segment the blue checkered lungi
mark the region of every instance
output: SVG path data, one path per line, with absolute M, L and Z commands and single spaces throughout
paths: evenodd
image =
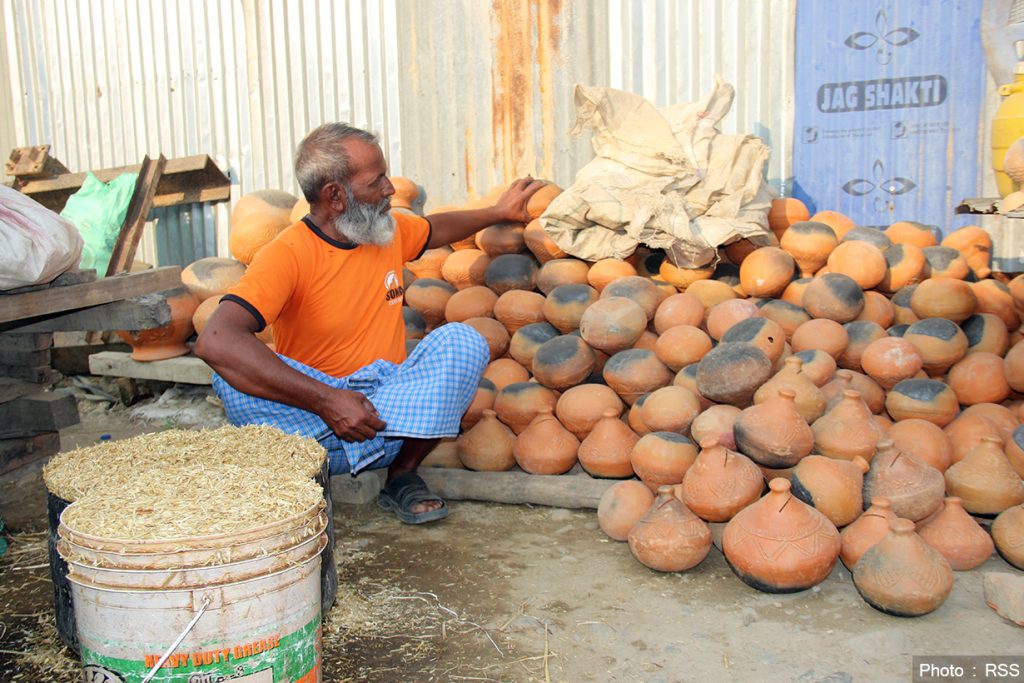
M 456 322 L 436 329 L 418 343 L 402 364 L 378 360 L 346 377 L 336 378 L 284 356 L 278 356 L 293 369 L 335 388 L 361 392 L 370 400 L 387 426 L 372 439 L 361 443 L 344 441 L 335 435 L 323 420 L 314 413 L 285 404 L 252 396 L 236 390 L 217 374 L 213 374 L 213 387 L 223 403 L 229 421 L 234 425 L 263 424 L 274 426 L 286 432 L 317 439 L 328 452 L 331 474 L 350 472 L 354 475 L 365 468 L 389 466 L 401 449 L 403 437 L 423 439 L 453 437 L 458 434 L 462 416 L 472 401 L 480 378 L 489 360 L 489 350 L 485 339 L 473 328 Z

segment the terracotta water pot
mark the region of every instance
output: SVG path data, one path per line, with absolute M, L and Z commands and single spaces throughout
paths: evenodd
M 761 591 L 772 593 L 791 593 L 811 588 L 826 579 L 838 558 L 841 546 L 839 533 L 831 522 L 821 513 L 791 495 L 789 480 L 777 477 L 769 482 L 770 492 L 763 498 L 736 514 L 725 528 L 722 544 L 724 554 L 734 572 L 747 584 Z
M 849 524 L 859 517 L 863 511 L 862 491 L 864 474 L 868 471 L 869 467 L 866 461 L 858 457 L 851 461 L 836 460 L 822 456 L 810 455 L 800 461 L 793 470 L 790 480 L 793 494 L 802 501 L 822 512 L 835 526 L 840 528 Z
M 930 278 L 946 277 L 954 279 L 963 280 L 970 274 L 970 268 L 962 254 L 955 249 L 935 245 L 923 248 L 927 263 L 926 270 L 926 276 Z
M 560 335 L 559 331 L 553 326 L 546 322 L 526 324 L 515 331 L 510 340 L 508 353 L 512 358 L 525 367 L 532 367 L 533 359 L 538 348 L 544 343 Z
M 494 403 L 494 409 L 499 420 L 506 425 L 516 434 L 522 433 L 538 414 L 545 408 L 553 410 L 558 399 L 552 390 L 535 382 L 515 382 L 504 387 L 497 393 Z
M 922 248 L 934 246 L 938 243 L 934 232 L 931 227 L 915 221 L 899 221 L 889 226 L 885 231 L 886 236 L 895 244 L 912 244 Z
M 712 437 L 718 439 L 719 443 L 727 448 L 735 450 L 736 446 L 734 438 L 734 424 L 742 410 L 734 406 L 724 404 L 722 405 L 714 405 L 702 411 L 691 423 L 690 430 L 692 439 L 697 443 L 701 443 Z
M 555 409 L 556 415 L 561 423 L 580 440 L 586 437 L 601 418 L 606 410 L 614 410 L 617 416 L 622 414 L 625 407 L 618 395 L 609 386 L 598 384 L 586 384 L 569 388 L 559 397 Z
M 404 296 L 405 304 L 422 315 L 428 327 L 432 329 L 445 321 L 445 310 L 448 302 L 456 290 L 451 284 L 443 280 L 427 278 L 420 278 L 406 287 Z
M 847 331 L 849 341 L 846 347 L 837 360 L 839 366 L 843 368 L 858 371 L 862 370 L 862 358 L 865 351 L 872 342 L 887 338 L 886 330 L 873 321 L 856 320 L 845 324 L 844 327 Z
M 559 285 L 548 294 L 542 309 L 547 320 L 555 327 L 565 334 L 578 328 L 584 312 L 588 307 L 598 300 L 599 295 L 598 291 L 588 285 L 576 284 Z
M 852 570 L 862 555 L 884 537 L 888 533 L 890 521 L 896 518 L 888 498 L 880 496 L 871 500 L 871 506 L 854 521 L 841 531 L 841 548 L 840 557 L 843 563 L 848 569 Z
M 927 543 L 943 555 L 955 571 L 964 571 L 980 566 L 991 556 L 994 550 L 994 544 L 990 535 L 963 509 L 961 500 L 955 496 L 946 498 L 941 511 L 925 520 L 918 526 L 918 534 Z
M 999 428 L 996 423 L 984 415 L 964 412 L 944 428 L 944 432 L 950 440 L 952 449 L 950 465 L 963 459 L 981 443 L 983 437 L 992 437 L 1002 440 L 1002 436 Z
M 457 454 L 465 467 L 479 471 L 506 471 L 515 466 L 516 461 L 513 455 L 513 445 L 516 440 L 515 434 L 497 419 L 495 411 L 486 408 L 480 421 L 456 441 Z
M 869 227 L 856 227 L 848 232 L 841 238 L 841 242 L 859 241 L 868 243 L 883 251 L 889 248 L 893 245 L 892 241 L 884 233 L 877 229 Z
M 581 338 L 570 335 L 563 335 L 550 340 L 538 347 L 533 358 L 532 371 L 538 382 L 552 389 L 564 389 L 578 385 L 589 376 L 595 366 L 596 360 L 594 352 Z
M 675 497 L 671 485 L 658 488 L 657 497 L 645 515 L 633 526 L 628 535 L 629 547 L 635 558 L 650 569 L 666 572 L 684 571 L 699 564 L 707 555 L 713 542 L 709 527 Z
M 899 421 L 892 425 L 885 436 L 893 441 L 896 449 L 904 454 L 933 467 L 942 473 L 953 463 L 953 449 L 951 441 L 942 428 L 932 422 L 918 418 L 912 418 Z
M 510 341 L 509 333 L 501 323 L 493 318 L 487 317 L 476 317 L 465 319 L 464 323 L 478 332 L 487 342 L 491 361 L 495 360 L 506 355 Z
M 835 359 L 838 359 L 849 342 L 849 335 L 845 328 L 839 323 L 828 319 L 815 319 L 801 325 L 793 334 L 791 344 L 794 351 L 798 353 L 807 350 L 820 350 L 827 353 Z
M 741 296 L 737 289 L 739 285 L 738 275 L 734 278 L 729 276 L 716 274 L 714 279 L 698 280 L 687 287 L 685 293 L 694 296 L 700 300 L 705 309 L 709 309 L 717 304 L 736 299 Z M 723 267 L 729 264 L 719 264 Z
M 945 471 L 946 488 L 950 495 L 961 498 L 964 509 L 973 514 L 982 515 L 996 515 L 1011 507 L 1024 503 L 1024 482 L 1010 465 L 1002 445 L 1002 441 L 997 437 L 986 436 L 982 438 L 981 443 L 962 460 Z
M 647 513 L 656 497 L 644 483 L 634 480 L 626 480 L 614 484 L 607 489 L 600 499 L 598 507 L 598 522 L 602 531 L 612 539 L 618 541 L 626 541 L 630 530 Z
M 849 322 L 857 318 L 864 308 L 864 299 L 863 292 L 857 282 L 848 276 L 838 273 L 830 273 L 817 276 L 804 291 L 803 306 L 812 317 L 828 319 L 841 323 Z
M 768 215 L 769 226 L 777 238 L 781 239 L 788 227 L 797 222 L 810 220 L 810 214 L 806 206 L 801 200 L 790 197 L 773 199 Z
M 749 296 L 762 297 L 775 297 L 781 294 L 792 279 L 796 265 L 792 256 L 781 249 L 776 247 L 764 247 L 755 251 L 745 258 L 740 267 L 740 279 L 742 288 Z
M 947 560 L 937 551 L 924 542 L 914 531 L 914 523 L 905 519 L 891 520 L 889 533 L 863 554 L 852 570 L 854 583 L 863 598 L 873 607 L 887 614 L 906 617 L 921 616 L 935 610 L 946 600 L 953 587 L 953 572 Z
M 568 256 L 550 237 L 544 229 L 539 219 L 534 219 L 527 224 L 523 232 L 523 238 L 526 246 L 538 261 L 543 264 L 555 259 L 560 259 Z
M 546 262 L 539 270 L 536 277 L 536 286 L 545 296 L 550 294 L 556 287 L 569 284 L 588 285 L 587 275 L 590 269 L 587 263 L 573 258 L 559 258 Z
M 656 341 L 654 351 L 659 360 L 674 372 L 678 372 L 682 368 L 693 363 L 699 362 L 713 347 L 713 343 L 710 337 L 697 327 L 686 325 L 677 325 L 662 332 Z
M 245 265 L 233 259 L 217 257 L 209 257 L 196 260 L 181 271 L 182 284 L 200 301 L 204 301 L 212 297 L 222 296 L 240 280 L 245 271 Z
M 921 355 L 923 369 L 931 378 L 940 379 L 950 367 L 966 355 L 968 344 L 968 339 L 961 329 L 951 321 L 940 318 L 927 318 L 911 324 L 903 336 L 905 340 L 913 344 Z
M 780 298 L 782 300 L 796 306 L 802 307 L 803 295 L 806 288 L 814 279 L 809 277 L 807 278 L 800 278 L 792 281 L 787 285 Z
M 641 437 L 652 432 L 643 419 L 643 407 L 650 393 L 644 393 L 637 398 L 630 408 L 624 420 L 629 427 L 639 436 Z
M 613 354 L 631 347 L 639 338 L 646 328 L 648 320 L 642 307 L 632 300 L 624 297 L 612 297 L 600 299 L 589 306 L 581 316 L 579 326 L 581 337 L 592 347 Z
M 443 280 L 442 271 L 443 265 L 448 256 L 452 254 L 453 249 L 448 246 L 432 249 L 426 249 L 419 259 L 407 262 L 405 266 L 415 275 L 417 279 L 430 279 Z
M 842 240 L 848 233 L 856 228 L 855 223 L 847 216 L 840 212 L 832 210 L 821 210 L 814 214 L 809 220 L 823 223 L 832 228 L 838 239 Z
M 992 238 L 986 231 L 977 226 L 964 226 L 946 236 L 941 242 L 942 246 L 952 247 L 963 254 L 975 275 L 979 278 L 987 278 L 991 272 L 990 265 L 992 246 Z
M 691 391 L 682 387 L 674 386 L 666 386 L 651 392 L 647 397 L 642 406 L 642 414 L 643 420 L 650 430 L 656 432 L 672 432 L 683 434 L 689 430 L 691 422 L 700 412 L 700 405 L 699 398 Z
M 1024 478 L 1024 425 L 1016 427 L 1004 444 L 1007 457 L 1010 464 L 1020 477 Z
M 640 395 L 654 391 L 671 383 L 673 378 L 671 371 L 651 351 L 640 349 L 627 349 L 612 356 L 604 366 L 602 375 L 605 381 L 627 404 L 632 405 Z
M 663 300 L 656 310 L 653 322 L 657 333 L 662 334 L 668 329 L 680 325 L 687 325 L 699 328 L 704 318 L 704 306 L 698 298 L 691 294 L 680 293 L 671 296 Z
M 493 309 L 493 315 L 506 329 L 510 335 L 527 325 L 546 322 L 543 312 L 544 297 L 538 293 L 521 290 L 511 290 L 498 297 Z
M 883 253 L 887 266 L 885 275 L 877 287 L 881 292 L 894 293 L 906 287 L 917 284 L 926 278 L 927 261 L 923 249 L 915 245 L 907 244 L 897 244 L 886 249 Z
M 459 291 L 471 287 L 484 285 L 484 275 L 491 262 L 491 257 L 481 250 L 477 249 L 467 249 L 453 252 L 446 259 L 441 270 L 442 277 Z
M 1005 325 L 1008 330 L 1015 330 L 1019 328 L 1021 323 L 1021 318 L 1016 308 L 1016 303 L 1007 285 L 997 280 L 989 279 L 970 284 L 977 300 L 976 312 L 996 315 Z
M 613 281 L 603 289 L 599 298 L 604 299 L 616 297 L 626 298 L 638 305 L 644 311 L 647 321 L 651 321 L 654 317 L 656 311 L 663 299 L 662 293 L 650 278 L 635 276 L 628 276 Z
M 886 336 L 873 341 L 865 347 L 859 361 L 863 370 L 886 390 L 890 389 L 902 380 L 914 377 L 923 367 L 923 358 L 915 345 L 903 338 Z
M 956 323 L 961 322 L 974 313 L 977 303 L 977 299 L 969 284 L 958 279 L 939 277 L 926 279 L 918 285 L 911 296 L 910 305 L 915 315 L 922 320 L 928 318 L 944 318 Z
M 651 432 L 641 437 L 634 447 L 631 456 L 632 469 L 652 491 L 656 491 L 660 486 L 681 484 L 686 472 L 696 459 L 698 452 L 693 442 L 683 435 L 672 432 Z
M 773 397 L 781 390 L 785 389 L 793 392 L 797 410 L 805 422 L 809 424 L 823 415 L 826 409 L 827 402 L 824 393 L 808 376 L 803 373 L 803 360 L 798 356 L 791 356 L 785 359 L 783 369 L 778 372 L 755 392 L 754 397 L 755 405 L 761 404 Z
M 870 462 L 874 456 L 877 444 L 884 435 L 875 421 L 871 419 L 871 412 L 862 400 L 859 391 L 847 390 L 840 401 L 827 413 L 811 425 L 814 436 L 816 453 L 830 457 L 846 460 L 851 460 L 858 456 Z
M 873 322 L 877 324 L 884 329 L 889 328 L 893 323 L 895 319 L 895 310 L 889 298 L 877 291 L 872 290 L 864 292 L 865 302 L 865 306 L 857 320 L 865 320 Z
M 118 336 L 132 347 L 131 359 L 146 362 L 172 358 L 188 354 L 190 349 L 186 342 L 192 335 L 194 331 L 193 317 L 200 303 L 188 289 L 181 287 L 163 293 L 169 306 L 171 319 L 166 325 L 156 328 L 137 330 L 118 330 Z
M 449 322 L 461 322 L 476 317 L 493 317 L 493 309 L 498 297 L 492 290 L 484 286 L 472 286 L 456 292 L 449 298 L 445 307 L 445 319 Z
M 1024 505 L 1018 505 L 1001 512 L 992 524 L 991 531 L 996 548 L 1002 557 L 1009 563 L 1019 569 L 1024 570 Z
M 707 309 L 706 329 L 713 339 L 719 340 L 736 324 L 748 319 L 762 316 L 755 302 L 744 299 L 733 299 L 716 304 Z
M 530 378 L 530 374 L 528 370 L 514 360 L 509 358 L 500 358 L 490 363 L 485 370 L 483 376 L 494 384 L 497 392 L 510 384 L 517 382 L 525 382 Z
M 729 328 L 721 338 L 722 344 L 733 343 L 748 343 L 762 350 L 773 365 L 782 357 L 786 342 L 786 335 L 780 325 L 765 317 L 753 317 L 740 321 Z
M 884 440 L 878 444 L 878 452 L 864 480 L 864 500 L 870 500 L 880 496 L 888 498 L 896 515 L 914 521 L 922 520 L 934 513 L 941 507 L 945 492 L 945 482 L 941 473 L 931 466 L 899 452 L 891 440 Z
M 882 251 L 865 242 L 857 241 L 847 241 L 837 246 L 828 257 L 827 263 L 830 271 L 848 276 L 863 290 L 874 288 L 882 282 L 887 272 L 887 263 Z
M 574 435 L 563 427 L 554 416 L 550 408 L 543 406 L 528 427 L 515 439 L 512 452 L 516 463 L 525 471 L 532 474 L 542 474 L 553 475 L 565 473 L 576 464 L 580 442 Z
M 465 432 L 472 428 L 483 417 L 483 411 L 487 409 L 492 409 L 497 392 L 495 385 L 489 379 L 481 378 L 476 391 L 470 405 L 467 409 L 462 418 L 460 424 L 461 429 Z
M 750 344 L 741 342 L 722 344 L 713 349 L 701 359 L 696 368 L 698 393 L 712 401 L 744 407 L 751 404 L 755 392 L 771 376 L 772 364 L 767 355 L 760 349 Z
M 539 266 L 533 257 L 522 254 L 503 254 L 493 258 L 491 262 L 486 269 L 484 278 L 486 286 L 498 295 L 516 289 L 529 291 L 534 289 Z
M 682 290 L 688 289 L 693 283 L 710 278 L 713 274 L 715 270 L 713 266 L 699 267 L 680 267 L 675 265 L 667 259 L 660 264 L 658 276 L 665 281 Z
M 829 256 L 839 243 L 835 233 L 829 226 L 823 223 L 808 221 L 800 221 L 790 225 L 788 230 L 780 237 L 780 248 L 792 256 L 800 270 L 802 277 L 810 277 L 828 261 Z
M 916 291 L 917 284 L 904 287 L 895 292 L 891 299 L 894 310 L 894 324 L 899 325 L 910 325 L 920 320 L 911 307 L 911 301 L 914 291 Z
M 597 477 L 620 478 L 630 477 L 634 475 L 631 463 L 632 449 L 640 438 L 628 426 L 621 421 L 616 410 L 608 409 L 579 447 L 578 455 L 581 465 L 592 475 Z
M 1016 393 L 1024 393 L 1024 344 L 1020 343 L 1016 343 L 1011 346 L 1004 358 L 1004 374 L 1009 385 Z
M 504 223 L 487 227 L 477 232 L 475 238 L 475 245 L 490 257 L 495 257 L 505 254 L 515 254 L 521 252 L 525 246 L 524 230 L 525 226 L 520 223 Z
M 760 404 L 744 409 L 736 420 L 734 427 L 734 437 L 739 450 L 760 465 L 773 468 L 792 467 L 811 452 L 814 445 L 814 434 L 799 412 L 795 402 L 795 394 L 791 389 L 783 388 L 773 397 Z
M 629 263 L 623 260 L 614 258 L 607 258 L 595 262 L 590 268 L 588 272 L 588 283 L 599 292 L 603 290 L 606 285 L 619 278 L 637 275 L 635 267 Z
M 780 299 L 769 299 L 759 301 L 758 306 L 762 316 L 776 323 L 783 329 L 787 341 L 791 341 L 793 335 L 800 325 L 810 321 L 811 317 L 799 306 Z
M 763 476 L 755 463 L 747 457 L 724 447 L 712 436 L 701 444 L 702 449 L 684 476 L 681 492 L 683 502 L 702 519 L 712 522 L 724 522 L 758 498 L 764 487 Z
M 914 378 L 900 381 L 889 392 L 885 403 L 886 409 L 891 417 L 897 421 L 915 418 L 928 420 L 940 427 L 946 426 L 956 418 L 960 408 L 956 395 L 950 387 L 938 380 Z
M 794 353 L 793 356 L 803 361 L 799 372 L 820 388 L 831 380 L 837 369 L 837 365 L 834 358 L 826 352 L 816 349 L 810 349 Z
M 967 355 L 949 369 L 947 383 L 961 405 L 972 405 L 980 403 L 999 403 L 1007 399 L 1011 390 L 1005 378 L 1003 358 L 993 353 L 975 352 Z

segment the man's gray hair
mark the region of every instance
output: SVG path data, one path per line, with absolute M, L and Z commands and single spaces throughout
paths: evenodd
M 379 141 L 377 136 L 370 132 L 341 122 L 324 124 L 312 130 L 298 145 L 295 160 L 296 179 L 306 200 L 311 203 L 317 201 L 323 185 L 329 182 L 346 182 L 351 175 L 350 160 L 344 148 L 344 141 L 352 138 L 376 145 Z

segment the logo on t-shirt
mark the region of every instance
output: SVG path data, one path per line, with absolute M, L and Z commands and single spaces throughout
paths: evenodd
M 404 290 L 395 271 L 393 270 L 387 273 L 384 280 L 384 287 L 386 292 L 385 296 L 385 300 L 391 305 L 401 304 L 403 300 Z

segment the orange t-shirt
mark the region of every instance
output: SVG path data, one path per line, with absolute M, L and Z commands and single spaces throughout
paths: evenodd
M 255 316 L 260 326 L 272 325 L 276 352 L 333 376 L 346 376 L 378 359 L 399 363 L 405 359 L 405 331 L 402 307 L 404 292 L 402 277 L 404 262 L 419 258 L 429 242 L 431 227 L 425 218 L 393 213 L 396 224 L 394 239 L 390 246 L 353 245 L 333 240 L 305 219 L 290 226 L 260 250 L 240 281 L 223 298 L 243 305 Z

